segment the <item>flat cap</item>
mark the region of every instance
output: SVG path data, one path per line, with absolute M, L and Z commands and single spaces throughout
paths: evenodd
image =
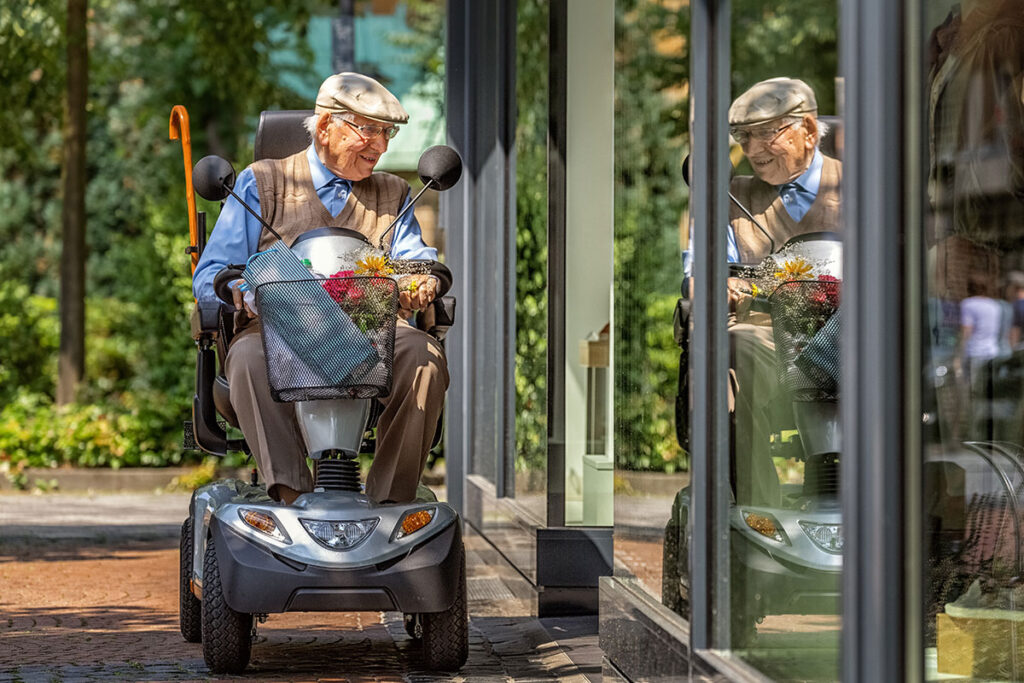
M 762 123 L 786 116 L 792 116 L 817 112 L 817 105 L 814 92 L 803 80 L 780 77 L 759 82 L 738 97 L 731 105 L 728 116 L 730 126 L 748 126 Z
M 317 114 L 324 112 L 339 113 L 351 112 L 378 121 L 397 124 L 408 123 L 409 116 L 397 98 L 381 84 L 373 78 L 353 72 L 343 72 L 329 77 L 321 85 L 316 99 L 315 110 Z

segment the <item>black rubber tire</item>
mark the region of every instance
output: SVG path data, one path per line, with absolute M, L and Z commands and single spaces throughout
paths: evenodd
M 226 602 L 223 590 L 212 536 L 207 542 L 204 560 L 202 614 L 202 639 L 204 660 L 212 673 L 242 673 L 248 664 L 251 654 L 253 615 L 236 612 Z
M 458 551 L 459 572 L 458 585 L 454 602 L 448 609 L 442 612 L 421 614 L 424 667 L 429 671 L 442 672 L 454 672 L 460 669 L 468 659 L 469 641 L 466 583 L 465 550 L 460 541 Z
M 182 523 L 180 541 L 179 611 L 179 619 L 180 631 L 185 641 L 192 643 L 198 643 L 202 641 L 201 622 L 201 601 L 191 592 L 191 582 L 193 566 L 193 526 L 191 516 Z
M 665 529 L 663 545 L 662 602 L 667 608 L 687 619 L 689 615 L 683 613 L 683 599 L 681 594 L 679 556 L 680 545 L 679 538 L 679 525 L 671 519 Z

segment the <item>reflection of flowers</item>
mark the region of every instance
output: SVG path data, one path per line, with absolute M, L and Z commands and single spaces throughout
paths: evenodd
M 794 259 L 785 261 L 780 269 L 777 269 L 774 274 L 775 278 L 781 280 L 800 280 L 807 279 L 812 273 L 812 267 L 807 261 L 800 257 Z
M 811 279 L 787 282 L 780 285 L 773 294 L 773 317 L 792 331 L 812 335 L 822 328 L 829 318 L 838 310 L 840 298 L 841 280 L 830 275 L 822 275 L 817 280 Z
M 830 275 L 822 275 L 817 279 L 821 284 L 812 288 L 809 299 L 811 304 L 815 307 L 827 312 L 830 314 L 838 308 L 839 300 L 840 280 Z

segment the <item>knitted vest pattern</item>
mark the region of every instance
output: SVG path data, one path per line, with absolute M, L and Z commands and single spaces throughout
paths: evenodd
M 776 251 L 795 236 L 811 232 L 828 231 L 841 232 L 840 216 L 842 165 L 838 160 L 823 155 L 823 165 L 818 193 L 807 214 L 797 223 L 785 209 L 777 188 L 751 176 L 735 177 L 731 184 L 731 191 L 742 204 L 747 207 L 757 220 L 771 234 Z M 730 221 L 734 229 L 741 262 L 750 263 L 760 262 L 769 253 L 771 246 L 768 239 L 738 207 L 730 205 Z
M 307 152 L 303 151 L 282 159 L 264 159 L 253 163 L 251 167 L 255 177 L 263 219 L 275 229 L 289 246 L 302 234 L 310 230 L 326 226 L 349 228 L 361 232 L 375 247 L 381 235 L 396 217 L 409 193 L 409 187 L 405 180 L 391 174 L 378 172 L 363 180 L 352 183 L 352 190 L 343 209 L 336 217 L 331 215 L 318 196 L 312 181 Z M 259 250 L 266 250 L 277 238 L 264 228 L 259 238 Z M 386 236 L 384 247 L 389 250 L 393 231 Z

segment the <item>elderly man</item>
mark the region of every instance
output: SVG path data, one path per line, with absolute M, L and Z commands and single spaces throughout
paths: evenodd
M 823 154 L 818 147 L 825 126 L 817 120 L 817 105 L 813 90 L 800 79 L 775 78 L 755 84 L 734 101 L 728 112 L 731 136 L 740 144 L 756 175 L 735 177 L 730 191 L 757 221 L 752 220 L 738 206 L 732 205 L 728 233 L 729 260 L 733 262 L 757 263 L 794 237 L 805 233 L 840 230 L 840 188 L 842 171 L 840 162 Z M 779 395 L 776 358 L 770 318 L 749 312 L 749 284 L 737 279 L 730 279 L 730 303 L 734 313 L 730 320 L 731 364 L 730 408 L 735 411 L 733 477 L 738 503 L 770 505 L 779 503 L 779 484 L 770 455 L 770 433 L 790 424 L 792 419 L 789 402 Z
M 234 190 L 290 244 L 301 234 L 325 225 L 356 229 L 375 245 L 408 200 L 410 187 L 402 178 L 374 171 L 375 166 L 408 115 L 396 97 L 374 79 L 352 72 L 330 76 L 320 87 L 313 116 L 306 123 L 312 139 L 310 147 L 282 160 L 259 160 L 239 174 Z M 406 321 L 414 310 L 425 308 L 436 295 L 438 281 L 431 275 L 413 292 L 399 293 L 400 318 L 396 332 L 392 389 L 378 423 L 376 456 L 366 482 L 366 494 L 377 501 L 402 503 L 413 500 L 443 402 L 449 379 L 444 351 L 438 342 Z M 288 504 L 313 486 L 292 404 L 272 401 L 258 325 L 244 302 L 236 281 L 233 286 L 237 330 L 224 363 L 231 403 L 272 497 Z M 215 275 L 227 265 L 245 263 L 250 255 L 267 248 L 276 239 L 233 198 L 227 200 L 194 275 L 193 291 L 198 299 L 216 298 L 212 285 Z M 436 250 L 425 245 L 411 210 L 384 239 L 393 259 L 436 259 Z

